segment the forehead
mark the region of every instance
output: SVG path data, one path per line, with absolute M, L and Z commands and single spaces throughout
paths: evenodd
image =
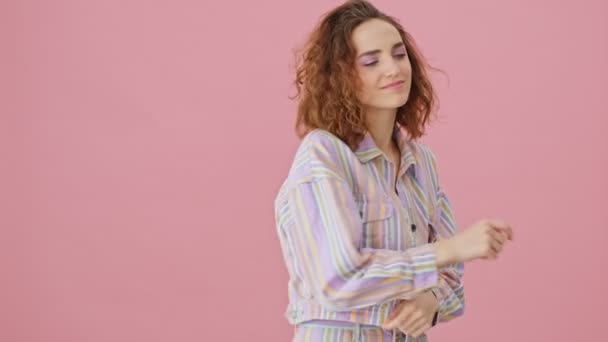
M 357 53 L 361 53 L 368 50 L 383 49 L 391 49 L 394 44 L 402 41 L 401 37 L 397 29 L 391 24 L 383 20 L 377 19 L 371 19 L 364 22 L 354 29 L 352 36 L 352 40 Z

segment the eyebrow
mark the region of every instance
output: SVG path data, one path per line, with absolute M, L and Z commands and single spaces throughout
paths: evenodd
M 373 55 L 377 54 L 381 52 L 381 50 L 377 49 L 375 50 L 373 50 L 362 53 L 358 56 L 356 57 L 359 58 L 366 55 Z M 392 48 L 392 50 L 405 45 L 404 44 L 403 42 L 398 42 L 400 43 L 395 43 Z

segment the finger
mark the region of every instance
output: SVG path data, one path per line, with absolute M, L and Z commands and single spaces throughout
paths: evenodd
M 509 240 L 513 240 L 513 233 L 512 228 L 507 222 L 500 220 L 489 220 L 488 222 L 495 230 L 500 231 L 506 233 L 507 236 Z
M 386 329 L 390 329 L 397 328 L 400 324 L 403 321 L 407 319 L 411 310 L 406 306 L 405 306 L 398 312 L 397 316 L 388 322 L 387 322 L 382 326 Z
M 406 320 L 402 321 L 399 325 L 400 328 L 404 328 L 409 331 L 411 332 L 414 328 L 420 325 L 420 324 L 424 322 L 424 318 L 422 313 L 419 313 L 413 312 Z
M 492 231 L 492 233 L 490 233 L 490 235 L 495 241 L 495 242 L 500 244 L 501 248 L 501 250 L 506 242 L 507 242 L 508 238 L 507 233 L 506 233 L 502 231 L 498 232 L 499 231 Z
M 501 233 L 505 234 L 507 239 L 512 240 L 513 240 L 513 231 L 511 227 L 510 226 L 508 227 L 500 230 L 501 232 Z
M 422 328 L 427 322 L 426 323 L 427 319 L 426 320 L 424 316 L 422 316 L 415 320 L 412 320 L 409 322 L 399 327 L 403 328 L 411 333 Z
M 385 329 L 391 329 L 395 328 L 398 324 L 398 322 L 399 312 L 398 312 L 394 314 L 390 314 L 393 316 L 389 318 L 391 319 L 387 319 L 384 323 L 382 327 Z
M 388 322 L 392 321 L 398 314 L 400 312 L 400 308 L 399 307 L 395 307 L 390 313 L 386 320 Z
M 383 327 L 386 325 L 387 327 L 391 322 L 392 324 L 399 315 L 403 309 L 407 304 L 407 301 L 401 301 L 396 305 L 385 320 Z
M 424 334 L 425 332 L 431 328 L 431 324 L 427 323 L 422 324 L 419 328 L 412 330 L 412 332 L 410 334 L 412 337 L 417 338 Z
M 412 335 L 416 332 L 422 330 L 424 330 L 424 326 L 428 323 L 428 317 L 423 316 L 422 314 L 419 318 L 406 325 L 404 325 L 400 326 L 400 329 L 405 330 L 409 333 L 408 334 Z
M 514 233 L 512 227 L 509 227 L 508 232 L 508 234 L 507 234 L 510 240 L 513 241 L 514 239 Z
M 496 245 L 503 246 L 506 240 L 506 237 L 504 233 L 494 231 L 494 232 L 491 233 L 490 236 L 489 242 L 494 245 Z
M 389 321 L 385 321 L 382 326 L 383 329 L 388 330 L 393 329 L 397 326 L 396 321 L 397 320 L 393 319 Z
M 510 225 L 506 222 L 502 220 L 496 219 L 489 219 L 487 220 L 486 220 L 489 225 L 496 229 L 502 230 L 506 230 L 509 226 Z
M 491 247 L 494 254 L 495 253 L 496 255 L 500 254 L 500 253 L 502 249 L 502 245 L 499 241 L 493 240 L 489 243 L 491 243 Z
M 508 240 L 508 236 L 506 232 L 502 231 L 496 231 L 492 232 L 494 233 L 493 235 L 496 240 L 502 244 L 507 240 Z
M 409 311 L 402 315 L 397 323 L 397 327 L 409 327 L 411 324 L 412 317 L 413 313 L 412 311 Z

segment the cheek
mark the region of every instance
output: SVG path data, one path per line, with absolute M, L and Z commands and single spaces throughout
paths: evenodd
M 406 61 L 402 63 L 400 68 L 402 73 L 406 79 L 410 79 L 412 74 L 411 66 L 409 62 L 410 61 Z
M 371 72 L 360 72 L 361 86 L 359 90 L 359 96 L 361 101 L 365 103 L 370 101 L 374 96 L 375 90 L 377 86 L 377 79 L 375 75 Z

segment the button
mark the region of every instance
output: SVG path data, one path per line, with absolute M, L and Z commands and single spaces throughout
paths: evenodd
M 412 232 L 416 232 L 417 227 L 416 226 L 415 224 L 412 224 L 411 227 Z

